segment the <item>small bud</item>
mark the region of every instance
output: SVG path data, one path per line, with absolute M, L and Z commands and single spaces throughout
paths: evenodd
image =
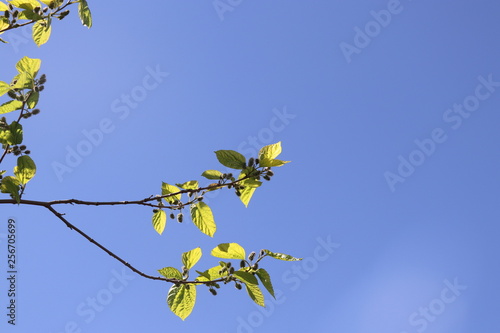
M 237 189 L 236 194 L 238 197 L 241 196 L 241 192 L 238 190 Z
M 248 162 L 248 166 L 250 167 L 254 166 L 255 160 L 252 156 L 251 158 L 249 158 Z
M 33 109 L 31 113 L 34 115 L 36 115 L 40 113 L 40 109 L 34 109 L 34 111 Z
M 4 17 L 7 18 L 11 17 L 10 16 L 10 12 L 9 11 L 5 11 L 4 13 Z
M 198 202 L 199 201 L 202 201 L 203 200 L 203 196 L 201 196 L 197 197 Z
M 22 153 L 18 150 L 16 151 L 15 151 L 12 153 L 16 156 L 20 155 Z
M 245 261 L 243 260 L 241 260 L 240 263 L 240 268 L 244 268 L 246 265 Z
M 239 290 L 243 289 L 242 288 L 242 285 L 240 283 L 236 282 L 235 283 L 235 288 Z
M 228 177 L 228 179 L 233 177 L 233 174 L 232 173 L 228 173 L 226 176 L 227 179 Z
M 257 157 L 255 160 L 255 164 L 257 165 L 261 162 L 260 161 Z
M 17 11 L 16 9 L 12 14 L 14 18 L 18 18 L 17 17 L 19 13 L 18 9 Z
M 270 171 L 267 171 L 267 175 L 270 177 L 274 176 L 274 172 L 272 170 L 268 170 Z
M 26 150 L 24 153 L 24 154 L 28 155 L 32 152 L 30 150 Z
M 184 222 L 183 221 L 183 214 L 181 213 L 180 212 L 177 216 L 177 221 L 180 223 Z
M 22 151 L 26 150 L 27 147 L 24 145 L 22 145 L 18 148 Z
M 266 252 L 263 248 L 260 252 L 259 256 L 261 257 L 265 255 L 266 253 Z
M 257 270 L 258 269 L 258 265 L 256 262 L 252 267 L 253 270 Z
M 226 265 L 226 267 L 230 268 L 232 266 L 231 262 L 227 262 Z
M 40 92 L 44 90 L 44 86 L 42 85 L 41 84 L 38 88 L 39 93 Z
M 153 209 L 153 213 L 156 213 L 160 210 L 157 209 Z
M 170 217 L 171 219 L 175 219 L 175 215 L 172 213 L 170 213 Z
M 253 260 L 256 254 L 255 252 L 251 252 L 248 257 L 248 260 L 251 261 Z
M 213 296 L 214 294 L 214 296 L 217 295 L 217 291 L 214 289 L 211 288 L 209 289 Z
M 46 79 L 46 75 L 44 74 L 42 74 L 39 79 L 39 81 L 38 79 L 39 84 L 45 84 L 47 80 Z
M 263 178 L 268 181 L 272 180 L 271 179 L 268 175 L 264 175 Z
M 234 267 L 230 267 L 229 270 L 229 274 L 233 274 L 235 270 Z

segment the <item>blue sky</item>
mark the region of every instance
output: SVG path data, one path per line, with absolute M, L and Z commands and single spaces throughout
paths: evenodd
M 89 1 L 95 25 L 90 30 L 80 26 L 74 7 L 69 17 L 54 24 L 51 40 L 39 49 L 26 37 L 29 29 L 2 35 L 9 43 L 1 46 L 1 80 L 9 81 L 21 56 L 40 58 L 48 80 L 40 102 L 41 114 L 25 122 L 25 139 L 39 170 L 25 193 L 24 199 L 135 200 L 159 193 L 162 182 L 176 183 L 198 178 L 203 170 L 218 168 L 214 150 L 235 148 L 250 157 L 258 146 L 282 141 L 282 158 L 293 162 L 277 170 L 274 179 L 258 190 L 246 209 L 229 190 L 208 198 L 219 228 L 213 239 L 201 234 L 192 223 L 169 222 L 162 237 L 151 228 L 151 209 L 138 207 L 59 207 L 69 220 L 138 268 L 153 275 L 162 266 L 181 267 L 180 254 L 200 245 L 205 255 L 195 268 L 209 268 L 218 262 L 208 252 L 219 243 L 237 242 L 250 251 L 264 248 L 305 258 L 299 263 L 265 260 L 278 296 L 275 301 L 266 295 L 268 308 L 259 310 L 244 292 L 227 285 L 216 297 L 200 287 L 194 312 L 184 322 L 170 312 L 165 301 L 169 285 L 136 276 L 39 207 L 2 206 L 0 236 L 5 236 L 7 218 L 15 218 L 18 228 L 18 325 L 7 325 L 5 314 L 0 324 L 1 332 L 89 332 L 174 330 L 178 332 L 407 332 L 498 332 L 498 313 L 499 193 L 500 49 L 498 43 L 500 5 L 493 1 L 325 1 L 257 2 L 221 0 L 217 2 L 158 1 L 139 7 L 120 1 Z M 0 291 L 0 300 L 5 313 L 6 290 Z M 72 160 L 67 160 L 70 151 L 85 152 Z M 68 166 L 62 174 L 53 168 L 58 163 Z

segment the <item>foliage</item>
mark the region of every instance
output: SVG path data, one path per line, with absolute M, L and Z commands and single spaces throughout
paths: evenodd
M 184 222 L 184 209 L 189 209 L 189 215 L 193 223 L 204 234 L 213 237 L 217 228 L 211 208 L 203 199 L 207 192 L 226 188 L 232 190 L 246 207 L 249 203 L 256 190 L 263 184 L 262 180 L 270 181 L 274 174 L 272 168 L 282 166 L 289 162 L 276 159 L 283 152 L 280 142 L 263 147 L 257 156 L 247 159 L 241 154 L 232 150 L 219 150 L 215 152 L 216 157 L 223 167 L 235 170 L 236 174 L 213 170 L 205 170 L 201 176 L 213 182 L 206 186 L 201 186 L 199 180 L 190 180 L 183 183 L 170 184 L 162 181 L 160 194 L 134 201 L 100 202 L 90 202 L 78 200 L 38 201 L 23 199 L 23 194 L 28 182 L 36 175 L 36 164 L 30 156 L 30 152 L 23 143 L 23 129 L 22 122 L 41 112 L 36 108 L 46 80 L 45 74 L 39 75 L 42 60 L 29 58 L 25 56 L 16 63 L 17 74 L 8 82 L 0 81 L 0 96 L 7 96 L 8 100 L 0 105 L 0 114 L 16 115 L 10 123 L 4 115 L 0 120 L 0 140 L 3 152 L 0 158 L 0 165 L 7 156 L 17 156 L 17 163 L 11 175 L 6 175 L 6 170 L 0 170 L 0 192 L 10 195 L 10 199 L 0 199 L 0 204 L 34 205 L 45 207 L 69 227 L 138 274 L 149 279 L 165 281 L 172 284 L 167 295 L 167 303 L 172 312 L 184 320 L 192 311 L 196 301 L 197 288 L 204 285 L 215 296 L 221 284 L 233 284 L 239 290 L 244 286 L 251 299 L 260 306 L 264 306 L 264 297 L 261 289 L 262 285 L 274 298 L 274 291 L 270 276 L 264 268 L 259 267 L 262 259 L 268 257 L 288 261 L 301 260 L 289 255 L 262 250 L 257 255 L 255 251 L 247 255 L 245 249 L 237 243 L 223 243 L 212 249 L 211 255 L 224 261 L 219 261 L 219 265 L 202 271 L 195 270 L 197 275 L 193 280 L 189 279 L 192 270 L 202 256 L 202 249 L 198 247 L 181 255 L 181 269 L 168 266 L 158 270 L 160 277 L 149 275 L 138 270 L 72 224 L 60 213 L 53 206 L 62 204 L 97 205 L 140 205 L 153 208 L 152 223 L 154 230 L 161 235 L 165 230 L 169 219 Z M 78 14 L 83 26 L 92 27 L 92 16 L 86 0 L 11 0 L 7 2 L 0 1 L 0 35 L 10 30 L 32 24 L 32 38 L 39 47 L 49 40 L 54 19 L 62 20 L 69 14 L 71 5 L 78 4 Z

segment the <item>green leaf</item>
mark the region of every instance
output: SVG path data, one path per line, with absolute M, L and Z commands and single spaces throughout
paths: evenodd
M 263 183 L 253 178 L 249 178 L 240 182 L 240 184 L 244 186 L 244 189 L 240 190 L 240 194 L 241 194 L 239 197 L 243 204 L 247 207 L 257 187 L 261 186 L 262 184 Z
M 33 39 L 37 46 L 40 46 L 44 44 L 49 40 L 51 33 L 51 20 L 50 15 L 47 20 L 40 20 L 36 21 L 34 25 L 33 24 L 32 33 Z
M 2 180 L 0 186 L 0 191 L 3 193 L 9 193 L 12 198 L 18 203 L 20 202 L 19 191 L 19 187 L 20 183 L 18 179 L 14 177 L 10 176 L 9 176 L 2 178 Z
M 201 176 L 205 177 L 205 178 L 213 180 L 217 180 L 221 178 L 219 177 L 223 175 L 223 173 L 222 172 L 215 170 L 207 170 L 203 172 Z
M 21 144 L 23 140 L 23 129 L 22 125 L 15 121 L 13 121 L 9 126 L 9 130 L 11 134 L 10 140 L 11 138 L 11 140 L 9 144 L 14 144 L 12 145 Z
M 183 264 L 188 270 L 192 268 L 199 260 L 201 258 L 202 254 L 201 248 L 198 247 L 190 251 L 186 252 L 182 254 L 182 262 Z
M 189 181 L 182 184 L 175 184 L 181 188 L 186 189 L 195 189 L 199 188 L 199 186 L 198 181 L 192 180 L 193 181 Z
M 10 0 L 9 2 L 14 6 L 19 8 L 26 9 L 32 11 L 33 11 L 33 9 L 37 7 L 41 7 L 41 5 L 38 1 L 34 0 Z
M 20 181 L 21 185 L 24 185 L 35 176 L 36 172 L 36 166 L 34 162 L 31 158 L 31 157 L 27 155 L 24 155 L 17 158 L 17 166 L 14 167 L 14 173 L 18 180 Z
M 259 268 L 256 272 L 257 275 L 264 286 L 271 295 L 275 298 L 274 290 L 271 281 L 270 276 L 267 271 L 262 268 Z
M 268 250 L 264 250 L 265 254 L 276 259 L 287 261 L 299 261 L 303 259 L 301 258 L 296 258 L 292 256 L 285 254 L 279 253 L 275 253 Z
M 261 306 L 265 306 L 264 301 L 264 297 L 258 285 L 258 282 L 254 275 L 244 271 L 234 271 L 234 276 L 241 281 L 245 283 L 246 288 L 248 294 L 255 303 Z
M 28 108 L 32 109 L 35 108 L 38 103 L 39 99 L 39 92 L 32 91 L 27 101 Z
M 39 59 L 30 58 L 25 56 L 26 57 L 21 58 L 16 65 L 16 68 L 20 74 L 25 73 L 29 74 L 32 78 L 35 77 L 39 70 L 41 65 L 41 60 Z
M 215 224 L 212 212 L 209 206 L 203 202 L 198 202 L 191 205 L 190 208 L 191 217 L 194 224 L 199 228 L 201 232 L 211 237 L 213 237 L 216 230 L 216 224 Z
M 174 193 L 176 193 L 180 191 L 180 189 L 175 186 L 162 182 L 162 195 L 168 195 Z M 176 194 L 178 195 L 174 195 L 164 198 L 164 199 L 171 204 L 175 204 L 176 202 L 181 200 L 181 194 Z
M 263 294 L 258 285 L 252 284 L 245 284 L 247 292 L 251 299 L 257 304 L 263 307 L 265 307 L 265 303 Z
M 6 93 L 10 90 L 10 85 L 8 83 L 1 81 L 0 82 L 0 96 L 4 95 Z
M 235 151 L 231 150 L 217 150 L 219 151 L 215 151 L 216 155 L 217 158 L 220 163 L 225 166 L 234 169 L 242 169 L 245 167 L 246 161 L 245 157 L 241 154 Z
M 16 100 L 13 100 L 9 101 L 0 105 L 0 114 L 3 114 L 11 112 L 22 108 L 23 104 L 21 101 Z
M 91 28 L 92 24 L 92 18 L 91 13 L 86 0 L 80 0 L 80 2 L 78 8 L 78 13 L 80 18 L 83 25 L 89 27 L 87 28 Z
M 243 282 L 247 284 L 253 284 L 257 285 L 258 283 L 256 277 L 252 274 L 245 271 L 239 270 L 237 271 L 235 271 L 233 275 L 238 279 Z
M 217 279 L 228 275 L 227 271 L 221 274 L 219 274 L 221 268 L 220 264 L 216 266 L 211 268 L 203 272 L 201 272 L 197 271 L 197 273 L 201 275 L 195 279 L 201 281 L 209 281 Z
M 193 285 L 188 285 L 184 284 L 180 285 L 173 284 L 168 293 L 167 299 L 167 303 L 171 311 L 178 316 L 183 320 L 189 316 L 192 311 L 196 301 L 196 287 Z
M 29 9 L 25 9 L 18 15 L 18 19 L 24 19 L 36 21 L 43 19 L 43 16 L 40 15 Z
M 282 151 L 281 142 L 265 146 L 260 149 L 258 157 L 260 161 L 260 166 L 265 167 L 273 167 L 282 166 L 290 161 L 285 161 L 277 160 L 276 157 L 280 155 Z
M 163 232 L 166 226 L 167 217 L 165 212 L 163 210 L 159 209 L 153 214 L 152 219 L 152 223 L 155 230 L 161 235 Z
M 246 258 L 246 254 L 244 248 L 239 245 L 240 244 L 234 243 L 224 243 L 220 244 L 211 251 L 211 255 L 218 258 L 231 259 L 236 259 L 245 260 Z
M 4 130 L 0 130 L 0 143 L 10 145 L 18 144 L 22 143 L 23 135 L 22 129 L 22 125 L 14 121 L 9 125 L 9 129 Z
M 168 279 L 175 279 L 182 280 L 182 276 L 181 272 L 177 269 L 173 267 L 164 267 L 166 268 L 159 269 L 158 272 L 163 276 Z

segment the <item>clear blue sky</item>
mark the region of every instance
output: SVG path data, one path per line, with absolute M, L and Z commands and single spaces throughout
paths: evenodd
M 1 45 L 1 81 L 12 78 L 15 64 L 23 55 L 40 58 L 49 82 L 41 96 L 41 114 L 25 122 L 26 141 L 39 170 L 28 188 L 24 199 L 45 200 L 65 199 L 110 200 L 140 199 L 159 192 L 162 181 L 176 183 L 199 178 L 202 171 L 219 167 L 213 151 L 220 149 L 238 149 L 249 156 L 256 146 L 283 141 L 283 159 L 293 162 L 276 170 L 275 178 L 257 191 L 247 210 L 229 190 L 209 200 L 219 228 L 213 239 L 201 234 L 192 223 L 169 222 L 161 237 L 152 228 L 150 208 L 59 207 L 69 220 L 140 269 L 151 274 L 166 266 L 180 267 L 180 253 L 201 245 L 204 256 L 196 268 L 210 267 L 218 261 L 208 254 L 217 243 L 238 242 L 250 251 L 264 248 L 305 258 L 300 264 L 265 260 L 279 297 L 261 312 L 245 293 L 231 287 L 221 289 L 217 298 L 200 287 L 194 313 L 184 322 L 170 312 L 165 301 L 169 285 L 137 276 L 64 225 L 49 212 L 37 207 L 2 206 L 0 235 L 5 236 L 7 217 L 14 217 L 18 225 L 18 326 L 7 325 L 5 278 L 1 285 L 1 332 L 130 332 L 155 331 L 188 332 L 301 332 L 468 333 L 500 331 L 498 308 L 500 271 L 498 267 L 499 237 L 500 48 L 498 39 L 500 3 L 493 1 L 271 1 L 219 1 L 219 13 L 211 1 L 154 1 L 143 7 L 128 1 L 90 1 L 95 26 L 89 30 L 81 26 L 74 10 L 63 22 L 55 22 L 50 42 L 39 49 L 19 31 L 4 35 L 10 44 Z M 80 149 L 87 155 L 67 165 L 67 151 Z M 89 146 L 87 136 L 97 128 L 104 133 Z M 2 277 L 6 274 L 5 238 L 2 242 Z M 55 163 L 65 163 L 72 172 L 56 173 Z

